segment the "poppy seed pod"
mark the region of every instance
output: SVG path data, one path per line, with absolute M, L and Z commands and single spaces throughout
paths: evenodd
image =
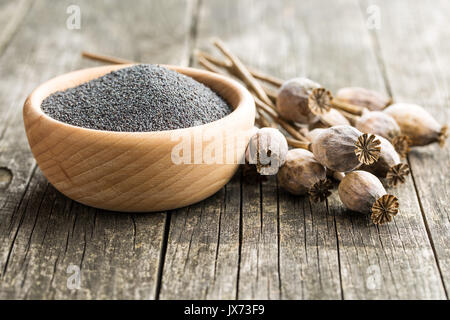
M 355 126 L 357 129 L 364 133 L 369 133 L 377 135 L 385 138 L 390 140 L 395 149 L 401 157 L 401 158 L 405 158 L 409 151 L 409 137 L 401 135 L 401 130 L 395 119 L 386 113 L 378 111 L 367 111 L 356 121 Z
M 364 133 L 370 133 L 378 135 L 383 137 L 387 139 L 391 139 L 401 134 L 401 130 L 399 126 L 396 121 L 392 117 L 385 113 L 378 111 L 368 112 L 364 112 L 362 116 L 356 121 L 355 127 L 359 130 Z
M 377 111 L 382 110 L 390 104 L 391 104 L 392 100 L 388 97 L 378 92 L 371 90 L 359 87 L 348 87 L 339 89 L 337 93 L 335 98 L 341 101 L 348 103 L 366 108 L 373 111 Z
M 282 118 L 295 122 L 306 124 L 315 122 L 319 119 L 318 116 L 312 113 L 308 105 L 309 96 L 314 88 L 320 88 L 319 84 L 307 78 L 293 78 L 283 83 L 278 92 L 276 102 L 276 107 Z
M 340 172 L 349 172 L 359 167 L 362 163 L 367 164 L 371 164 L 378 159 L 380 151 L 380 142 L 374 135 L 364 134 L 352 126 L 337 126 L 325 129 L 320 129 L 319 134 L 312 136 L 311 150 L 318 161 L 326 167 L 332 170 Z
M 277 173 L 279 168 L 284 164 L 288 150 L 287 142 L 285 137 L 278 129 L 272 128 L 263 128 L 258 130 L 251 137 L 246 150 L 246 159 L 247 163 L 256 165 L 257 172 L 262 175 L 273 175 Z
M 436 142 L 440 143 L 441 148 L 445 143 L 445 141 L 448 136 L 446 125 L 442 126 L 423 108 L 420 106 L 415 104 L 401 103 L 396 103 L 386 108 L 383 112 L 394 118 L 400 127 L 402 134 L 407 135 L 411 141 L 411 146 L 424 146 Z
M 399 206 L 398 200 L 395 196 L 387 194 L 387 193 L 379 179 L 369 172 L 357 170 L 346 174 L 340 183 L 338 189 L 339 196 L 345 207 L 353 211 L 364 213 L 371 213 L 371 220 L 376 224 L 383 224 L 391 221 L 393 217 L 397 214 Z
M 367 171 L 381 178 L 386 178 L 388 186 L 395 186 L 399 183 L 403 183 L 406 181 L 406 177 L 409 173 L 409 166 L 401 161 L 399 156 L 392 144 L 386 139 L 380 136 L 377 136 L 381 143 L 380 144 L 381 149 L 379 158 L 374 164 L 368 165 L 363 164 L 359 169 L 362 170 Z
M 316 202 L 319 201 L 323 201 L 332 193 L 329 191 L 332 187 L 332 183 L 327 179 L 326 168 L 318 162 L 310 151 L 302 149 L 292 149 L 288 151 L 285 164 L 280 169 L 277 176 L 280 186 L 289 192 L 295 195 L 304 195 L 309 194 L 311 199 Z

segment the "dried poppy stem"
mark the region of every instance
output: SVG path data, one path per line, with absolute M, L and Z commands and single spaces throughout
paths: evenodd
M 222 60 L 211 55 L 209 53 L 197 50 L 195 52 L 198 58 L 200 56 L 207 60 L 211 63 L 215 65 L 226 69 L 230 72 L 234 72 L 234 70 L 231 62 Z M 281 86 L 284 80 L 271 76 L 259 71 L 252 68 L 247 67 L 248 70 L 252 75 L 255 78 L 266 82 L 277 87 Z
M 388 97 L 388 99 L 384 107 L 385 108 L 389 106 L 394 103 L 394 101 L 392 97 Z
M 350 124 L 354 126 L 359 117 L 358 116 L 343 110 L 338 110 L 350 123 Z
M 272 127 L 275 125 L 269 122 L 262 114 L 261 109 L 265 113 L 269 115 L 274 121 L 278 123 L 287 131 L 298 140 L 305 139 L 297 131 L 297 130 L 285 121 L 279 117 L 275 109 L 271 106 L 266 104 L 259 99 L 256 95 L 252 89 L 257 108 L 257 112 L 260 117 L 256 119 L 257 123 L 262 127 Z M 226 75 L 226 73 L 217 67 L 201 56 L 198 56 L 198 62 L 209 71 L 224 75 Z
M 229 75 L 214 64 L 211 63 L 201 55 L 198 55 L 197 57 L 199 64 L 203 66 L 206 70 L 219 74 L 225 75 L 227 76 Z M 269 122 L 263 115 L 260 109 L 261 108 L 257 108 L 257 116 L 258 116 L 255 120 L 260 127 L 273 127 L 274 125 L 275 124 Z M 272 117 L 274 116 L 273 114 Z
M 264 124 L 260 117 L 256 117 L 255 120 L 255 124 L 259 127 L 261 128 L 266 126 Z
M 266 82 L 277 87 L 280 87 L 284 81 L 284 80 L 278 78 L 270 75 L 268 75 L 257 70 L 253 69 L 248 69 L 255 78 Z
M 215 39 L 213 43 L 231 62 L 235 71 L 237 76 L 248 86 L 255 91 L 256 94 L 261 100 L 269 105 L 272 105 L 272 102 L 263 89 L 259 83 L 253 76 L 245 66 L 225 45 L 220 39 Z
M 259 97 L 254 96 L 255 102 L 257 107 L 262 109 L 263 110 L 272 117 L 272 119 L 278 123 L 284 129 L 291 135 L 296 139 L 302 141 L 307 141 L 307 139 L 303 136 L 292 126 L 287 122 L 279 117 L 277 112 L 270 106 L 266 104 L 258 98 Z
M 332 171 L 331 176 L 338 181 L 343 181 L 341 180 L 345 177 L 345 173 L 336 171 Z
M 271 127 L 273 124 L 268 120 L 267 119 L 260 110 L 256 109 L 257 116 L 255 120 L 255 121 L 261 128 L 266 127 Z
M 225 74 L 216 66 L 224 68 L 231 73 L 236 73 L 233 70 L 232 64 L 222 60 L 216 58 L 204 52 L 197 50 L 195 53 L 197 57 L 199 63 L 208 70 L 216 73 Z M 118 57 L 111 56 L 84 51 L 81 53 L 82 57 L 101 62 L 115 64 L 127 64 L 136 63 L 136 62 Z M 252 69 L 248 68 L 250 72 L 254 77 L 258 79 L 266 82 L 275 86 L 279 86 L 282 84 L 283 80 L 277 78 L 263 73 L 257 70 Z M 262 86 L 264 90 L 272 101 L 276 98 L 276 91 L 266 86 Z
M 197 50 L 196 54 L 200 64 L 207 70 L 221 74 L 225 74 L 220 69 L 214 66 L 215 65 L 224 68 L 232 74 L 246 82 L 249 80 L 245 77 L 241 78 L 242 74 L 242 69 L 236 68 L 235 62 L 234 58 L 232 63 L 227 63 L 227 62 L 214 57 L 205 52 Z M 112 64 L 127 64 L 136 63 L 136 62 L 118 57 L 111 56 L 83 51 L 81 56 L 89 59 Z M 250 75 L 257 79 L 264 81 L 273 85 L 279 87 L 283 84 L 284 80 L 274 77 L 253 69 L 248 68 L 240 61 L 239 61 L 242 67 L 246 68 Z M 261 88 L 261 90 L 255 90 L 259 98 L 269 104 L 273 104 L 276 100 L 277 92 L 272 88 L 253 82 L 250 86 L 254 85 Z M 340 110 L 353 114 L 360 114 L 360 111 L 352 105 L 333 99 L 332 102 L 332 106 Z M 216 44 L 220 49 L 219 45 L 224 45 L 222 44 Z M 264 98 L 264 94 L 268 99 Z M 221 50 L 226 48 L 223 47 Z M 233 57 L 237 59 L 234 55 Z
M 286 138 L 286 139 L 288 143 L 291 147 L 304 149 L 307 150 L 311 151 L 310 150 L 311 143 L 309 142 L 301 141 L 293 138 L 287 137 Z
M 211 63 L 207 60 L 201 56 L 198 56 L 197 59 L 198 63 L 202 66 L 207 70 L 215 73 L 225 75 L 229 75 L 221 69 L 219 68 L 215 65 Z
M 223 60 L 212 55 L 206 52 L 197 49 L 193 52 L 198 58 L 200 57 L 219 67 L 224 68 L 231 72 L 233 71 L 232 68 L 232 63 L 228 60 Z
M 277 96 L 278 94 L 276 90 L 270 87 L 266 86 L 262 84 L 261 85 L 263 89 L 266 93 L 267 95 L 271 100 L 274 105 L 276 104 Z
M 212 63 L 202 55 L 197 55 L 197 62 L 207 70 L 212 72 L 228 76 L 230 75 L 221 69 L 215 64 Z M 275 104 L 277 92 L 271 88 L 267 87 L 268 86 L 261 85 L 263 89 L 266 93 L 269 98 L 272 102 L 273 104 L 274 102 Z M 230 68 L 224 68 L 229 72 L 230 72 Z M 235 74 L 230 74 L 233 75 Z
M 116 57 L 99 54 L 83 51 L 82 51 L 81 55 L 86 58 L 107 63 L 116 64 L 127 64 L 136 63 L 132 61 Z

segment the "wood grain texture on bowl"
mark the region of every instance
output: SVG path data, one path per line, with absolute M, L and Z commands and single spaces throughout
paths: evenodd
M 118 132 L 94 130 L 74 126 L 57 121 L 44 114 L 40 107 L 41 103 L 48 95 L 83 83 L 129 65 L 114 65 L 75 71 L 55 78 L 46 82 L 33 91 L 24 104 L 23 115 L 26 133 L 33 154 L 43 174 L 58 190 L 75 201 L 94 207 L 116 211 L 139 212 L 158 211 L 179 208 L 202 200 L 213 194 L 229 181 L 238 168 L 238 160 L 242 159 L 248 139 L 248 135 L 254 124 L 254 102 L 247 90 L 235 81 L 206 71 L 184 67 L 166 66 L 172 69 L 189 76 L 210 87 L 224 98 L 235 109 L 229 115 L 217 121 L 195 127 L 175 130 L 150 132 Z M 224 163 L 187 163 L 175 164 L 172 158 L 172 150 L 183 141 L 190 142 L 192 161 L 200 159 L 206 150 L 214 149 L 211 144 L 218 141 L 228 141 L 221 144 L 223 159 L 235 159 Z

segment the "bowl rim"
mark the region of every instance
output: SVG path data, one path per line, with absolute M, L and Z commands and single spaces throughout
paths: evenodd
M 196 68 L 163 64 L 155 64 L 167 68 L 193 78 L 197 81 L 205 85 L 207 85 L 196 79 L 191 75 L 204 75 L 217 81 L 220 81 L 233 90 L 238 93 L 239 99 L 235 106 L 223 97 L 222 98 L 231 106 L 232 111 L 224 117 L 217 120 L 200 125 L 177 129 L 153 131 L 120 131 L 102 130 L 82 127 L 69 124 L 53 118 L 45 113 L 41 107 L 42 101 L 51 94 L 61 90 L 53 91 L 41 99 L 40 95 L 40 91 L 58 82 L 66 83 L 80 75 L 87 72 L 97 72 L 102 74 L 88 80 L 65 87 L 72 88 L 120 69 L 147 63 L 131 63 L 129 64 L 118 64 L 79 69 L 54 77 L 42 83 L 32 91 L 25 101 L 23 110 L 24 116 L 24 122 L 26 117 L 25 113 L 31 112 L 36 114 L 40 120 L 43 118 L 48 121 L 60 126 L 87 133 L 111 135 L 121 135 L 125 136 L 130 135 L 165 135 L 173 133 L 180 134 L 193 130 L 206 129 L 213 127 L 223 127 L 224 124 L 245 114 L 245 109 L 249 108 L 253 108 L 253 115 L 255 112 L 255 103 L 253 97 L 247 89 L 235 80 L 228 77 L 205 70 Z M 211 88 L 215 93 L 215 90 Z

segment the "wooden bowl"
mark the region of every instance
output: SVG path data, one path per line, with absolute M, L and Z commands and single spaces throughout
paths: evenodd
M 255 108 L 253 98 L 245 88 L 231 79 L 206 71 L 190 68 L 171 66 L 166 67 L 187 75 L 208 86 L 222 96 L 234 109 L 232 113 L 219 120 L 199 126 L 184 129 L 150 132 L 119 132 L 95 130 L 73 126 L 56 120 L 44 114 L 41 108 L 41 102 L 52 93 L 76 86 L 110 72 L 131 65 L 112 65 L 81 70 L 68 73 L 45 82 L 32 92 L 24 104 L 23 115 L 26 133 L 33 154 L 43 174 L 54 187 L 71 199 L 90 206 L 114 211 L 141 212 L 169 210 L 189 205 L 202 200 L 215 193 L 231 179 L 243 158 L 250 133 L 254 124 Z M 184 157 L 191 150 L 191 157 Z M 186 153 L 180 152 L 183 146 Z M 180 154 L 183 162 L 179 164 Z M 222 150 L 224 157 L 219 157 Z

